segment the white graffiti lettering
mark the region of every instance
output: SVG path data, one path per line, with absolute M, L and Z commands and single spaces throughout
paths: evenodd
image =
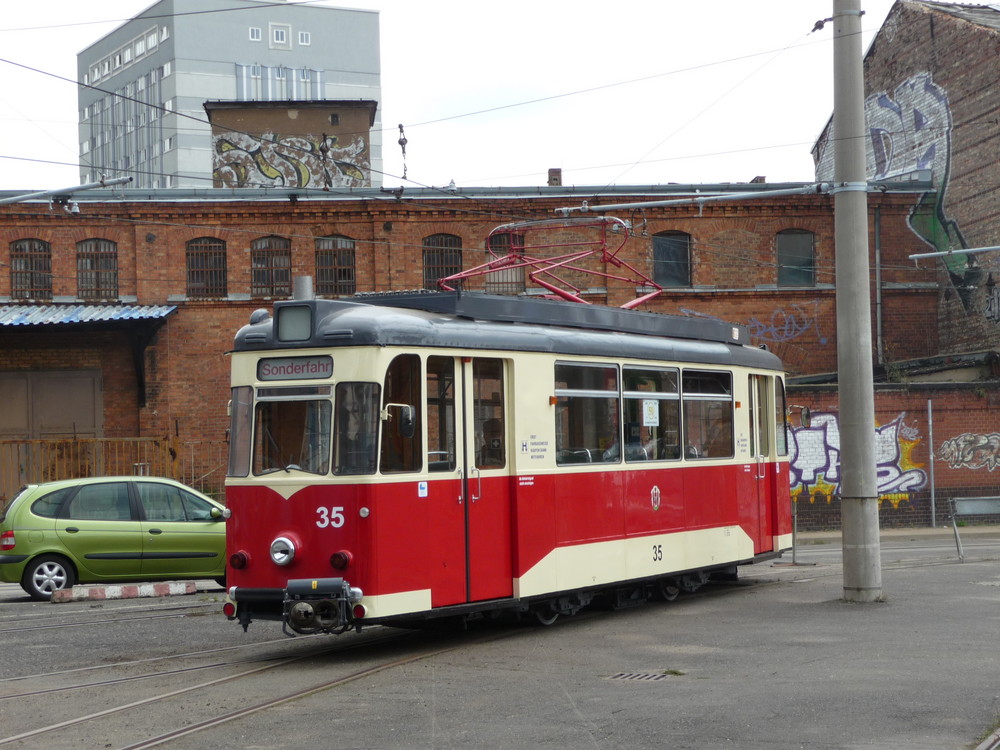
M 966 433 L 948 440 L 943 441 L 936 454 L 937 459 L 947 462 L 949 468 L 956 469 L 966 468 L 976 470 L 984 468 L 991 472 L 1000 466 L 1000 433 L 980 434 Z

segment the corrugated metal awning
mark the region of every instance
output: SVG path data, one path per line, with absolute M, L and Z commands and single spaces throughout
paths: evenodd
M 176 306 L 168 305 L 111 305 L 59 304 L 41 305 L 17 304 L 15 305 L 0 305 L 0 326 L 55 326 L 75 324 L 103 324 L 119 322 L 152 321 L 161 320 L 177 310 Z
M 174 305 L 70 304 L 33 305 L 29 304 L 0 304 L 0 330 L 8 339 L 31 335 L 43 329 L 50 333 L 58 332 L 67 336 L 81 337 L 92 331 L 115 331 L 126 338 L 131 349 L 138 389 L 140 407 L 146 405 L 145 351 L 168 316 L 178 309 Z

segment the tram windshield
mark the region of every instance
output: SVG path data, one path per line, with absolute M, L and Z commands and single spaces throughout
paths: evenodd
M 255 429 L 252 466 L 254 474 L 296 470 L 325 475 L 329 470 L 331 405 L 329 400 L 292 400 L 288 401 L 258 401 L 255 408 Z

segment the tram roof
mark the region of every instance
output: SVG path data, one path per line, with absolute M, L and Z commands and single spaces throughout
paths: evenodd
M 290 300 L 275 303 L 276 319 L 289 307 L 310 308 L 312 322 L 309 337 L 296 336 L 294 341 L 279 338 L 274 319 L 258 314 L 236 334 L 235 351 L 367 346 L 433 347 L 543 352 L 589 356 L 610 356 L 656 360 L 741 365 L 781 370 L 780 360 L 771 352 L 750 346 L 747 327 L 713 319 L 676 316 L 569 302 L 464 292 L 420 292 L 360 295 L 350 300 Z

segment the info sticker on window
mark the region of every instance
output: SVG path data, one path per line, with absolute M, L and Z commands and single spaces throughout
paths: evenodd
M 655 427 L 659 426 L 659 417 L 658 400 L 643 400 L 643 427 Z

